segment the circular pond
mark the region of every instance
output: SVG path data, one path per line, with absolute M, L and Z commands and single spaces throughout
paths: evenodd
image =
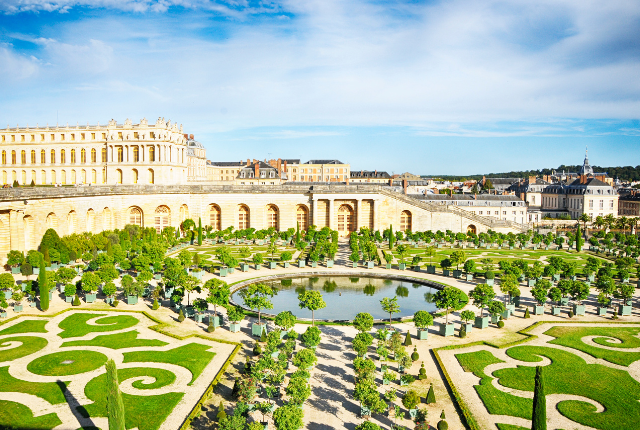
M 400 313 L 392 315 L 395 318 L 412 316 L 417 310 L 435 311 L 436 308 L 432 301 L 437 289 L 422 284 L 401 280 L 370 277 L 323 276 L 319 277 L 301 277 L 264 281 L 258 281 L 273 286 L 279 291 L 271 300 L 274 308 L 265 312 L 273 314 L 288 310 L 292 312 L 297 318 L 311 318 L 311 311 L 299 308 L 298 294 L 305 290 L 316 290 L 322 292 L 324 300 L 327 305 L 324 309 L 315 311 L 315 319 L 328 320 L 351 320 L 360 312 L 368 312 L 376 319 L 388 319 L 390 315 L 382 310 L 380 300 L 385 297 L 392 297 L 397 296 L 400 309 Z M 234 292 L 232 296 L 233 302 L 244 306 L 244 302 L 240 294 L 241 289 Z

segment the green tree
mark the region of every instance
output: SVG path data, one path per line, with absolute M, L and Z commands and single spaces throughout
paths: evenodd
M 393 249 L 394 244 L 395 240 L 395 236 L 393 233 L 393 229 L 391 224 L 389 227 L 388 233 L 389 247 L 390 250 Z
M 107 381 L 106 385 L 107 409 L 109 430 L 126 430 L 124 406 L 121 393 L 119 388 L 119 384 L 116 365 L 113 360 L 109 359 L 105 365 Z
M 273 415 L 274 423 L 277 430 L 297 430 L 303 426 L 303 413 L 302 409 L 293 404 L 287 404 L 275 410 Z
M 373 326 L 373 318 L 371 314 L 364 312 L 359 312 L 353 320 L 353 324 L 356 329 L 361 332 L 366 332 L 371 330 Z
M 581 236 L 580 226 L 581 225 L 577 224 L 576 233 L 576 237 L 575 241 L 576 245 L 576 251 L 579 252 L 581 251 L 582 241 L 583 240 Z M 585 215 L 587 214 L 582 214 Z
M 415 312 L 413 320 L 416 328 L 423 330 L 428 327 L 433 325 L 433 317 L 428 311 L 420 310 Z
M 259 320 L 258 324 L 261 324 L 261 309 L 273 309 L 273 305 L 270 299 L 278 292 L 275 288 L 263 283 L 256 283 L 258 284 L 253 284 L 246 288 L 240 291 L 240 295 L 246 306 L 252 309 L 257 309 Z
M 326 307 L 326 303 L 323 299 L 322 295 L 319 291 L 311 290 L 306 290 L 298 295 L 299 305 L 300 309 L 309 309 L 312 313 L 312 327 L 314 324 L 314 311 L 317 310 L 322 309 Z
M 198 231 L 197 242 L 200 247 L 202 244 L 203 235 L 202 234 L 202 224 L 201 219 L 199 216 L 198 227 Z
M 91 293 L 97 291 L 98 286 L 101 282 L 101 278 L 96 274 L 92 272 L 85 272 L 81 279 L 82 290 L 86 293 Z
M 400 308 L 397 302 L 397 297 L 395 296 L 392 298 L 384 297 L 380 302 L 384 312 L 389 313 L 389 319 L 391 325 L 392 323 L 392 314 L 400 312 Z
M 543 373 L 543 366 L 536 366 L 535 382 L 533 404 L 532 425 L 531 430 L 547 430 L 546 415 L 546 403 Z
M 283 311 L 276 315 L 274 322 L 282 331 L 287 332 L 292 328 L 293 328 L 296 322 L 296 317 L 289 311 Z
M 459 270 L 459 265 L 464 263 L 466 258 L 465 253 L 465 252 L 460 250 L 456 250 L 451 253 L 450 257 L 449 257 L 452 264 L 456 266 L 456 270 Z
M 203 287 L 204 289 L 208 290 L 208 295 L 206 299 L 207 302 L 214 305 L 214 315 L 217 315 L 217 305 L 224 306 L 228 305 L 229 301 L 230 293 L 230 289 L 227 283 L 216 278 L 212 278 L 206 282 Z
M 46 274 L 45 265 L 43 259 L 40 263 L 40 270 L 38 278 L 38 283 L 40 295 L 40 306 L 42 311 L 46 312 L 49 308 L 49 289 L 50 289 Z
M 190 293 L 194 291 L 199 292 L 200 290 L 200 280 L 192 276 L 186 276 L 182 278 L 181 277 L 179 286 L 182 287 L 187 294 L 188 298 L 188 302 L 187 306 L 191 305 L 190 304 Z
M 446 320 L 446 324 L 448 324 L 448 315 L 452 310 L 459 309 L 464 306 L 463 301 L 463 297 L 464 293 L 460 290 L 454 287 L 446 287 L 437 292 L 434 297 L 434 302 L 438 308 L 445 309 Z

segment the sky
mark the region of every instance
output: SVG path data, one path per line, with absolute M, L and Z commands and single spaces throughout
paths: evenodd
M 463 175 L 581 164 L 587 146 L 592 166 L 640 165 L 640 3 L 636 0 L 464 0 L 431 1 L 403 0 L 293 0 L 271 1 L 231 0 L 0 0 L 0 126 L 105 123 L 112 118 L 118 121 L 163 118 L 177 122 L 207 148 L 207 157 L 217 162 L 254 158 L 338 159 L 351 164 L 353 170 L 382 170 L 399 173 Z

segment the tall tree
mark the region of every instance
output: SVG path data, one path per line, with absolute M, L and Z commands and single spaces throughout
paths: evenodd
M 49 288 L 46 273 L 44 260 L 41 260 L 39 267 L 38 283 L 40 295 L 40 304 L 41 310 L 46 312 L 49 308 Z
M 541 365 L 536 367 L 534 395 L 533 402 L 533 409 L 532 430 L 547 430 L 546 419 L 546 400 L 544 391 L 543 368 Z
M 312 327 L 314 324 L 314 311 L 317 310 L 322 309 L 326 307 L 326 303 L 323 299 L 322 295 L 319 291 L 311 290 L 306 290 L 298 295 L 300 309 L 305 309 L 311 310 L 312 314 Z
M 108 416 L 109 430 L 125 430 L 125 419 L 124 406 L 121 393 L 119 388 L 119 384 L 116 365 L 114 361 L 110 359 L 105 365 L 107 381 L 106 385 L 107 395 L 107 412 Z
M 198 231 L 197 242 L 199 246 L 201 246 L 203 237 L 202 236 L 202 224 L 200 216 L 199 218 L 198 227 Z

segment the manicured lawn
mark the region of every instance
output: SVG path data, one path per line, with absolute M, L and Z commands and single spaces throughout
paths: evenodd
M 496 423 L 498 430 L 529 430 L 531 429 L 527 428 L 515 425 L 500 423 Z
M 182 393 L 168 393 L 163 395 L 149 396 L 136 396 L 123 393 L 122 395 L 125 408 L 126 425 L 127 429 L 136 427 L 140 430 L 157 430 L 184 395 Z M 104 388 L 106 384 L 106 374 L 102 374 L 89 382 L 85 388 L 85 395 L 96 403 L 77 408 L 84 417 L 107 416 L 106 405 L 106 394 Z M 118 378 L 120 382 L 134 377 L 148 375 L 156 378 L 156 382 L 146 385 L 136 382 L 132 385 L 136 388 L 145 389 L 159 388 L 171 384 L 175 379 L 175 375 L 163 369 L 145 368 L 127 368 L 118 370 Z
M 11 342 L 21 342 L 22 344 L 18 347 L 0 350 L 0 362 L 11 361 L 34 353 L 44 348 L 48 343 L 46 339 L 34 336 L 17 336 L 1 339 L 0 340 L 0 346 L 6 346 Z
M 124 363 L 137 362 L 153 362 L 174 364 L 188 369 L 192 374 L 192 378 L 189 384 L 190 385 L 195 381 L 215 355 L 215 353 L 206 351 L 212 347 L 197 343 L 191 343 L 186 345 L 166 351 L 144 351 L 128 352 L 124 353 Z
M 66 382 L 61 382 L 57 383 L 53 382 L 39 382 L 41 383 L 28 382 L 17 379 L 10 375 L 8 371 L 8 367 L 0 367 L 0 388 L 6 392 L 15 392 L 31 394 L 41 398 L 52 404 L 58 404 L 67 402 L 62 391 L 66 389 Z M 2 417 L 1 412 L 0 417 Z
M 45 325 L 49 322 L 48 318 L 43 320 L 25 320 L 4 329 L 0 331 L 0 335 L 4 335 L 26 333 L 46 333 Z
M 139 323 L 138 319 L 132 316 L 126 315 L 107 316 L 103 314 L 74 313 L 60 322 L 59 327 L 64 330 L 58 335 L 63 338 L 80 337 L 93 332 L 103 332 L 120 330 L 134 326 Z M 94 321 L 97 325 L 89 325 L 86 321 L 101 316 L 105 316 Z
M 61 347 L 86 346 L 99 346 L 114 349 L 128 348 L 132 347 L 161 346 L 167 345 L 167 343 L 156 339 L 139 339 L 136 337 L 140 334 L 136 330 L 115 334 L 97 336 L 91 340 L 70 341 L 62 343 Z
M 609 430 L 637 428 L 637 419 L 640 415 L 640 384 L 626 372 L 596 364 L 588 364 L 582 359 L 573 354 L 552 348 L 531 346 L 516 346 L 507 350 L 507 354 L 514 359 L 529 362 L 542 362 L 541 356 L 549 358 L 552 362 L 544 371 L 546 394 L 556 393 L 576 395 L 593 399 L 606 409 L 600 413 L 595 413 L 595 407 L 584 402 L 564 401 L 558 404 L 558 411 L 575 422 L 602 430 Z M 533 391 L 534 385 L 535 367 L 521 367 L 502 369 L 493 373 L 498 378 L 501 385 L 520 390 Z
M 625 349 L 634 348 L 640 348 L 640 340 L 637 336 L 640 332 L 640 328 L 636 327 L 569 327 L 555 326 L 544 333 L 557 338 L 548 343 L 566 346 L 586 353 L 596 358 L 601 358 L 612 363 L 621 365 L 628 366 L 635 361 L 640 360 L 640 353 L 625 351 Z M 603 349 L 585 344 L 581 339 L 586 336 L 603 336 L 592 340 L 599 345 L 621 349 L 615 351 Z M 623 343 L 613 343 L 608 338 L 614 338 L 618 339 Z
M 96 369 L 104 365 L 108 359 L 105 355 L 95 351 L 77 350 L 70 350 L 41 356 L 32 361 L 27 365 L 27 369 L 32 373 L 45 376 L 54 376 L 71 375 L 88 372 Z
M 62 424 L 62 423 L 55 413 L 34 417 L 32 412 L 28 407 L 18 403 L 8 401 L 0 400 L 0 428 L 3 429 L 50 429 Z
M 487 376 L 484 372 L 484 368 L 491 364 L 503 362 L 488 351 L 477 351 L 475 352 L 456 354 L 456 358 L 465 371 L 471 372 L 476 376 L 481 378 L 480 384 L 474 387 L 487 410 L 490 414 L 501 415 L 508 415 L 527 419 L 531 419 L 533 403 L 532 399 L 523 398 L 503 392 L 495 388 L 491 382 L 494 378 Z

